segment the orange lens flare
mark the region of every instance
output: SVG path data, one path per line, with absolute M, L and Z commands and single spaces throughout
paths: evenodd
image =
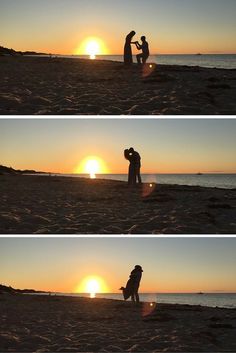
M 143 77 L 147 77 L 151 75 L 155 70 L 157 65 L 153 63 L 149 63 L 151 64 L 147 64 L 143 65 L 142 70 L 142 75 Z

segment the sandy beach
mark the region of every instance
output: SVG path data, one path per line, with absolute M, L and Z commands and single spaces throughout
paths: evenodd
M 163 185 L 154 185 L 144 184 L 140 187 L 130 189 L 125 182 L 109 180 L 51 176 L 0 175 L 0 192 L 1 196 L 0 213 L 0 234 L 7 234 L 181 234 L 236 234 L 236 189 L 231 190 L 193 186 Z
M 45 115 L 55 114 L 64 115 L 153 115 L 208 115 L 223 114 L 227 115 L 236 114 L 236 70 L 213 69 L 183 66 L 156 65 L 148 66 L 143 70 L 135 64 L 131 69 L 124 68 L 123 63 L 107 61 L 97 61 L 81 59 L 71 59 L 36 57 L 0 57 L 0 115 L 24 115 L 28 114 Z
M 236 352 L 235 332 L 236 324 L 235 309 L 210 308 L 198 306 L 166 304 L 157 304 L 151 311 L 149 303 L 143 303 L 138 307 L 129 302 L 117 301 L 105 299 L 95 299 L 55 296 L 11 295 L 1 294 L 0 299 L 1 314 L 0 319 L 0 352 L 7 352 L 232 352 Z

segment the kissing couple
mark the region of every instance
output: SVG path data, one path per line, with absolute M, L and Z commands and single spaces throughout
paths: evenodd
M 128 172 L 128 185 L 132 186 L 136 185 L 137 181 L 140 185 L 142 182 L 140 173 L 141 165 L 141 159 L 140 155 L 137 151 L 136 152 L 132 146 L 131 148 L 127 149 L 124 150 L 124 158 L 130 162 Z

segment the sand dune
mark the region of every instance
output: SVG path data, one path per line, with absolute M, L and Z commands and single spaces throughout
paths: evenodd
M 7 352 L 236 352 L 235 332 L 236 324 L 235 310 L 231 309 L 209 308 L 198 306 L 159 304 L 150 311 L 150 304 L 144 302 L 138 307 L 129 302 L 124 302 L 111 300 L 53 296 L 11 295 L 0 295 L 0 302 L 1 315 L 0 320 L 0 352 Z
M 147 67 L 144 71 L 135 65 L 130 69 L 125 68 L 122 63 L 105 61 L 96 61 L 81 59 L 54 59 L 34 57 L 0 57 L 0 114 L 56 114 L 69 115 L 80 114 L 124 115 L 171 114 L 193 115 L 210 114 L 236 114 L 236 70 L 212 69 L 195 67 L 162 65 Z
M 151 189 L 149 184 L 145 184 L 140 188 L 130 189 L 125 182 L 106 180 L 67 177 L 12 175 L 0 175 L 0 192 L 1 196 L 0 211 L 0 234 L 7 234 L 132 234 L 236 234 L 236 190 L 228 190 L 211 188 L 171 185 L 154 185 Z

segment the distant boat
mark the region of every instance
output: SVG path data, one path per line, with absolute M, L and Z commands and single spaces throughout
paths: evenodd
M 205 294 L 204 293 L 200 291 L 201 292 L 199 292 L 195 294 L 201 295 Z
M 195 175 L 203 175 L 203 173 L 199 172 Z
M 203 54 L 200 53 L 195 54 L 199 56 Z

